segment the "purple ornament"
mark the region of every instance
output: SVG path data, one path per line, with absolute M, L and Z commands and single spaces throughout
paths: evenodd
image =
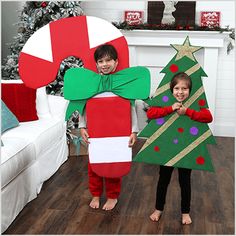
M 162 98 L 163 102 L 168 102 L 169 101 L 169 97 L 167 96 L 163 96 Z
M 174 140 L 173 138 L 173 143 L 176 144 L 178 144 L 178 139 L 176 137 Z
M 190 128 L 190 134 L 191 134 L 195 136 L 197 135 L 199 130 L 198 129 L 198 128 L 193 126 L 193 127 Z
M 159 125 L 161 125 L 165 123 L 165 122 L 164 118 L 158 118 L 157 120 L 156 118 L 156 123 Z

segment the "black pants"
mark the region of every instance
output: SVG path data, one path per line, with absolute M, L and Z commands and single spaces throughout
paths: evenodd
M 162 166 L 160 166 L 159 176 L 159 180 L 157 185 L 156 200 L 156 209 L 162 211 L 163 211 L 165 203 L 166 195 L 168 186 L 170 182 L 172 173 L 174 169 L 174 167 Z M 190 181 L 191 173 L 191 169 L 179 168 L 178 169 L 179 179 L 179 183 L 181 190 L 181 212 L 184 213 L 189 213 L 190 209 L 191 193 L 191 179 Z

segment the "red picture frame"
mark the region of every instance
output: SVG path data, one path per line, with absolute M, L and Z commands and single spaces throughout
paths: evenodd
M 138 25 L 143 23 L 143 11 L 138 11 L 132 10 L 134 11 L 128 10 L 126 12 L 125 10 L 124 16 L 124 20 L 130 25 Z
M 206 26 L 210 28 L 216 27 L 220 27 L 220 12 L 218 11 L 202 11 L 201 14 L 201 26 Z

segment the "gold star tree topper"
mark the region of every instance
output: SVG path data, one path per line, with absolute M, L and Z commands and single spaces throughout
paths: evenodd
M 187 36 L 183 44 L 184 45 L 171 44 L 171 45 L 177 52 L 176 56 L 176 60 L 178 60 L 185 56 L 189 57 L 191 60 L 196 61 L 195 57 L 194 57 L 193 53 L 201 49 L 203 47 L 197 46 L 191 46 L 189 41 L 189 37 Z

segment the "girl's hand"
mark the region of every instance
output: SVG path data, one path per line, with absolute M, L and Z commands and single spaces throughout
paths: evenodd
M 80 128 L 80 134 L 84 142 L 88 144 L 90 143 L 88 140 L 89 136 L 87 131 L 86 128 Z
M 176 110 L 180 109 L 180 108 L 182 105 L 182 103 L 177 102 L 173 104 L 172 107 L 173 111 L 177 111 Z
M 133 146 L 137 139 L 137 134 L 136 133 L 132 133 L 130 136 L 128 146 L 131 147 Z
M 181 115 L 185 115 L 187 108 L 182 105 L 177 111 L 178 114 Z

